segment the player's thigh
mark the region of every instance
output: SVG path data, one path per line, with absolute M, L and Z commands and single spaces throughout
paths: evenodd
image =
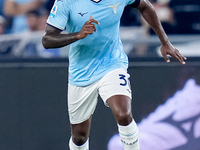
M 97 88 L 97 83 L 94 83 L 86 87 L 79 87 L 68 84 L 68 110 L 70 122 L 72 124 L 79 124 L 89 119 L 94 112 L 95 109 L 97 104 L 97 99 L 98 95 Z
M 129 102 L 132 98 L 132 93 L 130 85 L 130 75 L 128 74 L 126 69 L 120 68 L 121 69 L 116 69 L 110 72 L 101 79 L 99 83 L 99 93 L 106 106 L 108 106 L 107 101 L 108 99 L 112 97 L 117 95 L 121 95 L 120 97 L 116 97 L 117 98 L 116 100 L 117 102 L 119 98 L 123 98 L 121 100 L 125 102 L 126 103 L 125 101 Z M 112 98 L 112 101 L 115 100 L 115 96 L 114 98 Z

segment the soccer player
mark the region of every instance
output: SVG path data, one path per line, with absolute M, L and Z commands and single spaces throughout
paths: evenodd
M 92 116 L 93 113 L 96 107 L 98 94 L 100 95 L 106 106 L 110 107 L 116 120 L 121 140 L 125 150 L 139 150 L 138 129 L 136 124 L 132 116 L 131 103 L 131 89 L 129 85 L 129 74 L 127 73 L 128 61 L 126 54 L 123 51 L 122 44 L 119 35 L 119 23 L 125 6 L 130 5 L 130 6 L 138 9 L 144 18 L 154 30 L 161 42 L 161 52 L 166 61 L 170 63 L 170 61 L 166 54 L 172 55 L 171 56 L 184 65 L 186 58 L 181 55 L 178 50 L 173 47 L 163 29 L 151 4 L 148 0 L 56 0 L 48 19 L 45 34 L 42 41 L 45 48 L 59 48 L 71 44 L 69 56 L 69 73 L 68 96 L 68 105 L 69 117 L 71 125 L 71 137 L 69 143 L 70 150 L 89 150 L 89 134 Z M 66 29 L 68 33 L 60 33 Z

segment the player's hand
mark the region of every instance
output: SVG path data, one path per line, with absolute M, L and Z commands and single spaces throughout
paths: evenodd
M 170 61 L 170 60 L 167 55 L 169 55 L 174 58 L 174 59 L 178 61 L 182 64 L 185 64 L 185 60 L 187 60 L 187 58 L 181 55 L 177 49 L 175 48 L 174 47 L 169 41 L 168 43 L 165 43 L 167 44 L 161 46 L 160 50 L 162 55 L 167 63 L 171 62 Z
M 88 20 L 86 23 L 85 23 L 80 31 L 81 32 L 78 32 L 77 38 L 79 39 L 83 39 L 84 38 L 88 35 L 90 34 L 90 35 L 94 33 L 92 32 L 96 32 L 96 29 L 95 24 L 99 25 L 100 23 L 92 18 L 92 16 L 90 16 L 89 22 Z

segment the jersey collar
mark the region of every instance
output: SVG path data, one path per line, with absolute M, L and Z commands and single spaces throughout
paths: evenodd
M 103 0 L 90 0 L 93 2 L 98 3 L 102 1 Z

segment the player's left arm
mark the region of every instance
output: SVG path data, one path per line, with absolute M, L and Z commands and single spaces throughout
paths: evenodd
M 167 55 L 169 54 L 170 55 L 175 59 L 181 63 L 181 64 L 185 64 L 186 57 L 182 56 L 179 52 L 170 42 L 160 22 L 153 6 L 148 0 L 140 0 L 140 2 L 136 8 L 138 9 L 143 17 L 155 32 L 159 38 L 162 44 L 160 50 L 162 55 L 166 61 L 166 62 L 170 62 L 170 60 Z

